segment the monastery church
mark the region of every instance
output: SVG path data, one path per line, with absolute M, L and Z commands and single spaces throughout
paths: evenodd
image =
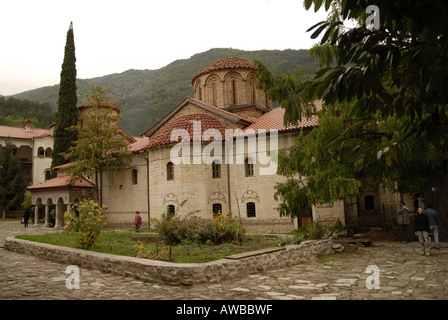
M 293 126 L 284 126 L 283 119 L 285 110 L 279 106 L 274 108 L 266 93 L 256 88 L 255 67 L 251 61 L 234 57 L 216 61 L 193 78 L 194 97 L 187 97 L 152 127 L 137 137 L 126 136 L 133 157 L 123 170 L 103 172 L 103 203 L 110 208 L 106 211 L 109 225 L 127 225 L 132 226 L 135 212 L 139 211 L 146 226 L 152 218 L 160 219 L 163 213 L 169 212 L 182 215 L 195 210 L 195 215 L 207 219 L 213 218 L 213 214 L 231 212 L 233 216 L 240 218 L 248 233 L 287 232 L 302 225 L 308 225 L 315 220 L 327 225 L 339 219 L 343 224 L 350 224 L 358 220 L 362 225 L 373 226 L 391 225 L 396 209 L 397 194 L 387 192 L 372 183 L 365 182 L 358 198 L 339 202 L 329 205 L 313 207 L 298 220 L 280 216 L 277 208 L 279 204 L 274 198 L 276 182 L 286 182 L 286 178 L 273 172 L 264 175 L 262 171 L 274 163 L 262 163 L 260 159 L 274 160 L 274 147 L 280 149 L 290 147 L 303 129 L 305 134 L 318 125 L 318 116 L 305 119 Z M 49 226 L 51 210 L 55 209 L 56 215 L 55 228 L 64 226 L 63 216 L 68 207 L 83 198 L 92 196 L 95 181 L 81 180 L 70 186 L 65 165 L 56 168 L 57 178 L 49 179 L 53 138 L 52 127 L 48 130 L 31 128 L 29 123 L 22 128 L 0 126 L 0 144 L 4 145 L 7 138 L 16 145 L 22 164 L 32 178 L 32 185 L 28 187 L 36 213 L 43 217 L 45 225 Z M 119 113 L 119 109 L 105 101 L 102 106 Z M 260 148 L 261 132 L 265 132 L 265 151 Z M 251 141 L 258 141 L 256 152 L 251 152 Z M 88 103 L 80 107 L 80 113 L 88 109 Z M 321 106 L 321 101 L 316 101 L 317 107 Z

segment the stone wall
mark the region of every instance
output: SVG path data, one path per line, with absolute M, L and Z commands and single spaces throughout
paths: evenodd
M 306 262 L 318 255 L 332 252 L 332 239 L 308 241 L 298 244 L 285 246 L 283 250 L 270 253 L 249 256 L 237 260 L 223 259 L 206 263 L 190 263 L 184 264 L 115 255 L 95 252 L 29 241 L 10 237 L 5 242 L 4 247 L 9 250 L 35 256 L 69 265 L 74 265 L 85 268 L 97 269 L 107 273 L 112 273 L 170 285 L 192 285 L 202 283 L 214 283 L 246 276 L 268 270 L 287 267 L 300 263 Z

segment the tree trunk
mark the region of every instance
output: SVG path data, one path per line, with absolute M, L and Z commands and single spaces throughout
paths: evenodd
M 100 175 L 100 179 L 99 196 L 99 204 L 101 208 L 103 204 L 103 192 L 102 194 L 103 188 L 102 189 L 103 182 L 103 178 L 102 171 L 101 169 L 99 173 Z

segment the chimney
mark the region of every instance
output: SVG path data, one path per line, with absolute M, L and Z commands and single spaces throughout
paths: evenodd
M 24 127 L 25 131 L 29 132 L 33 131 L 31 129 L 31 125 L 32 121 L 29 119 L 27 119 L 22 127 L 23 129 Z

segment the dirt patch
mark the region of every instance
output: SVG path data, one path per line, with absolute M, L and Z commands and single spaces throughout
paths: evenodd
M 391 242 L 396 241 L 396 237 L 391 233 L 376 229 L 373 229 L 368 232 L 360 235 L 360 238 L 367 238 L 371 240 L 372 242 L 376 241 L 380 241 Z

